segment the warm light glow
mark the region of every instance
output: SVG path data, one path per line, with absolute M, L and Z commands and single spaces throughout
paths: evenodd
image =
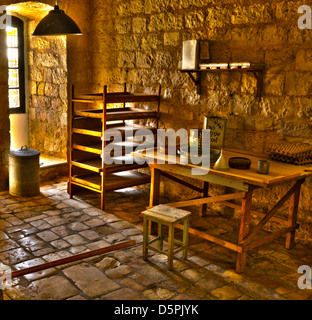
M 9 68 L 18 68 L 18 48 L 8 48 L 8 64 Z
M 20 106 L 19 91 L 18 89 L 9 89 L 9 102 L 10 108 L 18 108 Z
M 49 13 L 49 11 L 53 9 L 53 7 L 49 5 L 42 3 L 33 1 L 29 1 L 27 2 L 22 2 L 14 4 L 7 6 L 7 10 L 8 14 L 17 16 L 21 16 L 30 20 L 31 21 L 39 21 L 45 16 Z
M 9 69 L 9 88 L 15 88 L 19 87 L 19 74 L 18 69 Z
M 7 46 L 11 48 L 13 47 L 17 48 L 18 46 L 18 29 L 13 27 L 6 27 L 7 37 Z
M 18 66 L 19 68 L 18 58 L 19 60 L 18 51 L 18 29 L 13 27 L 6 27 L 7 39 L 7 43 L 8 65 L 8 72 L 9 94 L 9 108 L 20 108 L 19 75 L 19 71 Z

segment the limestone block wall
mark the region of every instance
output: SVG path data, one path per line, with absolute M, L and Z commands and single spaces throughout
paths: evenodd
M 29 127 L 30 133 L 29 138 L 31 147 L 40 150 L 43 154 L 62 158 L 66 158 L 67 154 L 67 118 L 68 108 L 67 85 L 67 46 L 66 37 L 33 37 L 29 36 L 29 84 L 30 88 L 29 107 Z M 32 34 L 35 25 L 32 21 L 30 24 L 30 34 Z
M 93 32 L 90 36 L 91 75 L 90 84 L 93 89 L 100 90 L 103 84 L 108 84 L 112 88 L 125 82 L 129 83 L 135 91 L 152 91 L 159 83 L 163 86 L 160 125 L 165 128 L 198 128 L 203 126 L 204 115 L 225 116 L 229 120 L 225 146 L 259 152 L 263 152 L 270 143 L 279 139 L 312 143 L 312 100 L 311 96 L 312 82 L 312 66 L 311 62 L 312 30 L 299 30 L 297 9 L 303 3 L 299 1 L 265 0 L 245 1 L 223 0 L 219 1 L 207 0 L 120 0 L 112 1 L 96 0 L 92 2 L 91 19 Z M 182 41 L 190 39 L 209 40 L 210 48 L 211 62 L 232 62 L 247 61 L 264 63 L 266 68 L 263 81 L 263 90 L 261 98 L 257 98 L 257 83 L 253 74 L 229 73 L 204 74 L 201 83 L 202 94 L 198 96 L 194 84 L 188 76 L 179 72 L 182 60 Z M 312 182 L 309 178 L 303 188 L 300 209 L 299 220 L 303 222 L 299 233 L 302 239 L 312 239 Z M 275 200 L 283 194 L 285 188 L 275 188 L 267 194 L 258 193 L 256 206 L 261 209 L 270 208 Z M 183 198 L 187 192 L 167 182 L 163 185 L 163 193 L 173 198 Z

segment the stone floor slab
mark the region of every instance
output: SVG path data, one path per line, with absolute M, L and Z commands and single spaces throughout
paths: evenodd
M 75 266 L 63 270 L 64 274 L 75 282 L 75 283 L 82 291 L 86 295 L 91 298 L 93 298 L 104 295 L 108 293 L 116 290 L 121 287 L 115 282 L 111 280 L 102 272 L 98 269 L 94 267 L 90 266 L 86 264 L 83 264 Z
M 49 262 L 133 239 L 137 241 L 136 246 L 39 272 L 15 279 L 13 287 L 4 293 L 7 300 L 93 300 L 97 299 L 114 300 L 244 300 L 252 299 L 273 300 L 312 300 L 312 290 L 300 290 L 296 284 L 301 275 L 297 272 L 299 265 L 312 265 L 312 247 L 298 243 L 293 250 L 285 250 L 283 238 L 269 244 L 250 251 L 247 261 L 246 272 L 240 276 L 234 272 L 236 253 L 212 243 L 190 235 L 188 260 L 181 260 L 178 253 L 172 272 L 167 270 L 167 257 L 150 251 L 148 261 L 142 260 L 142 218 L 140 213 L 149 205 L 149 191 L 143 188 L 130 188 L 125 191 L 108 193 L 106 197 L 106 212 L 100 210 L 100 196 L 91 192 L 85 192 L 70 199 L 66 191 L 67 177 L 46 182 L 42 186 L 40 195 L 28 198 L 14 197 L 7 192 L 0 192 L 0 263 L 10 266 L 14 270 Z M 235 219 L 228 226 L 224 224 L 222 215 L 212 213 L 209 217 L 199 218 L 194 211 L 191 221 L 193 227 L 214 229 L 214 232 L 235 241 Z

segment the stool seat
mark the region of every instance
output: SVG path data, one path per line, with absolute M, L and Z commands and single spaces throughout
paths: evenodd
M 141 213 L 144 214 L 152 219 L 156 220 L 158 219 L 164 223 L 172 223 L 174 224 L 179 223 L 185 219 L 187 217 L 191 215 L 191 213 L 185 210 L 183 210 L 164 205 L 159 205 L 155 207 L 154 207 L 143 212 Z
M 142 212 L 143 216 L 143 259 L 146 260 L 148 259 L 148 249 L 150 249 L 168 256 L 168 269 L 172 269 L 173 263 L 174 253 L 183 250 L 183 259 L 187 259 L 188 236 L 189 218 L 191 212 L 184 210 L 179 209 L 164 205 L 159 205 L 157 206 Z M 184 223 L 183 234 L 183 241 L 178 241 L 174 239 L 174 229 L 175 225 L 180 223 Z M 158 237 L 150 242 L 149 239 L 149 222 L 153 222 L 158 224 Z M 168 236 L 168 251 L 163 251 L 163 242 L 165 238 L 163 234 L 163 225 L 164 225 L 169 227 Z M 149 245 L 157 241 L 158 241 L 158 249 Z M 174 250 L 174 244 L 176 243 L 182 245 L 176 250 Z

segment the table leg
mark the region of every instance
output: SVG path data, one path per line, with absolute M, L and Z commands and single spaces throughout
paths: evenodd
M 160 170 L 157 169 L 153 167 L 150 167 L 151 173 L 151 180 L 150 199 L 150 207 L 152 207 L 159 204 L 159 199 L 160 181 Z
M 105 209 L 105 191 L 102 191 L 101 194 L 101 210 L 104 211 Z
M 155 206 L 159 204 L 160 184 L 160 180 L 161 172 L 160 170 L 153 167 L 150 167 L 151 173 L 151 178 L 150 197 L 150 201 L 149 206 L 151 207 Z M 154 235 L 155 234 L 157 233 L 157 227 L 156 223 L 154 223 L 150 222 L 150 233 Z
M 252 200 L 253 189 L 251 187 L 250 189 L 242 200 L 242 206 L 241 221 L 239 235 L 238 244 L 240 245 L 241 243 L 248 234 L 249 233 L 250 223 L 251 212 Z M 243 248 L 242 252 L 237 254 L 236 268 L 236 272 L 239 273 L 243 273 L 245 268 L 247 257 L 247 252 L 248 250 Z
M 173 266 L 174 252 L 174 225 L 172 224 L 169 225 L 168 238 L 168 270 L 172 270 Z
M 209 187 L 209 183 L 208 182 L 204 182 L 203 190 L 202 193 L 202 197 L 205 198 L 208 196 Z M 206 216 L 207 212 L 207 204 L 203 204 L 200 208 L 200 215 L 201 217 Z
M 290 201 L 289 214 L 288 223 L 288 227 L 291 227 L 295 225 L 297 221 L 298 205 L 299 207 L 300 192 L 302 183 L 297 183 L 297 188 L 294 193 L 291 197 Z M 286 249 L 290 249 L 292 248 L 294 244 L 295 230 L 292 231 L 286 234 L 286 238 L 285 247 Z
M 163 226 L 160 222 L 158 225 L 158 238 L 159 236 L 158 248 L 159 250 L 163 250 Z
M 189 217 L 184 221 L 183 234 L 183 259 L 185 260 L 187 259 L 188 245 L 188 240 L 189 234 L 188 236 L 189 228 Z
M 144 214 L 143 219 L 143 260 L 145 260 L 145 262 L 148 258 L 148 249 L 149 233 L 149 224 L 148 220 Z

